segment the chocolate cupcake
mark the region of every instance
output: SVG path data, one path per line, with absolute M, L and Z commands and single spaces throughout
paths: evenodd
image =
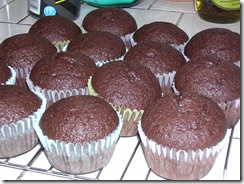
M 48 106 L 54 102 L 61 99 L 69 96 L 78 95 L 88 95 L 88 90 L 87 83 L 89 78 L 93 75 L 97 67 L 92 59 L 87 56 L 83 54 L 68 51 L 64 52 L 60 52 L 48 57 L 46 57 L 36 63 L 32 69 L 27 77 L 27 83 L 30 89 L 42 93 L 46 97 L 48 102 Z
M 199 32 L 192 37 L 186 45 L 184 49 L 184 55 L 190 59 L 191 59 L 198 56 L 203 54 L 214 55 L 226 60 L 231 63 L 236 63 L 239 67 L 240 65 L 241 51 L 241 45 L 240 34 L 225 28 L 210 28 Z
M 132 15 L 125 10 L 123 9 L 111 7 L 103 7 L 105 8 L 100 8 L 93 10 L 86 15 L 83 20 L 82 25 L 84 29 L 88 32 L 97 31 L 106 31 L 114 34 L 120 36 L 125 43 L 128 49 L 131 47 L 130 42 L 130 37 L 137 29 L 137 25 L 136 21 Z
M 43 58 L 44 57 L 53 54 L 57 52 L 57 50 L 54 45 L 52 45 L 49 41 L 42 37 L 38 35 L 34 35 L 26 33 L 22 33 L 24 34 L 20 34 L 12 36 L 4 40 L 0 45 L 0 59 L 3 63 L 4 62 L 15 70 L 17 78 L 16 81 L 16 85 L 27 88 L 26 82 L 26 77 L 29 72 L 36 62 Z
M 232 128 L 238 121 L 240 117 L 240 102 L 241 80 L 241 72 L 239 67 L 234 64 L 227 61 L 223 59 L 213 55 L 202 55 L 190 60 L 183 66 L 178 70 L 175 76 L 175 87 L 176 91 L 188 91 L 193 92 L 209 97 L 213 100 L 218 103 L 226 115 L 227 119 L 228 128 Z
M 88 82 L 88 86 L 89 94 L 92 95 L 99 96 L 106 100 L 122 115 L 123 125 L 122 130 L 120 136 L 135 136 L 137 133 L 137 124 L 142 115 L 145 108 L 152 102 L 161 97 L 161 92 L 160 85 L 158 81 L 152 72 L 147 68 L 141 65 L 132 62 L 128 62 L 124 60 L 119 60 L 121 61 L 116 61 L 105 64 L 98 68 L 92 77 Z
M 46 16 L 42 17 L 39 19 L 30 27 L 29 32 L 31 34 L 36 34 L 41 36 L 45 38 L 55 45 L 59 50 L 64 51 L 69 42 L 81 34 L 82 34 L 82 30 L 81 29 L 76 23 L 69 19 L 63 16 L 59 15 L 54 15 L 56 16 Z
M 189 39 L 189 38 L 186 32 L 177 26 L 170 22 L 156 21 L 157 22 L 152 22 L 144 25 L 137 29 L 133 35 L 131 41 L 133 46 L 136 44 L 143 42 L 150 41 L 154 41 L 171 45 L 182 52 L 185 44 L 186 44 Z
M 40 118 L 46 107 L 46 100 L 41 94 L 37 94 L 25 88 L 13 85 L 0 85 L 0 111 L 1 109 L 0 118 L 0 158 L 14 157 L 27 152 L 34 148 L 38 143 L 38 139 L 35 132 L 33 127 L 35 123 L 39 121 Z
M 4 61 L 3 63 L 0 59 L 0 84 L 3 85 L 15 85 L 16 81 L 16 74 L 15 70 L 11 67 L 9 67 Z
M 114 109 L 107 102 L 101 98 L 87 95 L 78 95 L 64 98 L 54 103 L 47 108 L 40 121 L 40 125 L 35 127 L 36 131 L 43 146 L 48 159 L 51 165 L 62 172 L 74 174 L 82 174 L 96 171 L 107 165 L 112 156 L 118 139 L 122 124 L 118 115 Z
M 214 101 L 207 97 L 193 93 L 182 93 L 178 95 L 174 94 L 164 96 L 146 108 L 139 123 L 138 127 L 139 134 L 142 141 L 142 145 L 145 158 L 150 169 L 158 175 L 164 178 L 172 180 L 194 180 L 199 179 L 207 175 L 213 166 L 219 153 L 228 140 L 226 118 L 220 107 Z
M 110 61 L 121 59 L 124 55 L 126 51 L 126 48 L 124 43 L 120 37 L 111 33 L 102 31 L 95 31 L 93 32 L 85 33 L 79 36 L 74 40 L 71 41 L 67 48 L 68 51 L 76 52 L 84 54 L 93 59 L 97 66 L 101 66 L 100 65 Z
M 184 57 L 181 52 L 169 45 L 158 42 L 149 41 L 147 42 L 143 42 L 138 44 L 133 47 L 125 54 L 124 59 L 130 62 L 132 62 L 140 64 L 150 69 L 152 73 L 156 76 L 160 84 L 163 94 L 166 95 L 172 92 L 172 86 L 174 78 L 174 76 L 179 67 L 181 67 L 186 61 Z

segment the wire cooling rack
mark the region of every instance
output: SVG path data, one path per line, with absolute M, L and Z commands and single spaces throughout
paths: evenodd
M 76 175 L 64 173 L 57 170 L 50 165 L 45 155 L 45 153 L 40 143 L 34 148 L 30 151 L 22 155 L 16 157 L 4 159 L 0 159 L 0 180 L 165 180 L 165 179 L 153 173 L 148 167 L 142 150 L 141 143 L 139 136 L 138 135 L 133 137 L 120 137 L 117 144 L 113 155 L 108 165 L 98 171 L 82 175 Z M 217 158 L 215 163 L 208 175 L 200 180 L 221 180 L 226 179 L 226 175 L 228 174 L 228 162 L 231 149 L 232 140 L 237 138 L 233 137 L 234 128 L 227 131 L 228 136 L 230 136 L 229 143 L 226 145 Z

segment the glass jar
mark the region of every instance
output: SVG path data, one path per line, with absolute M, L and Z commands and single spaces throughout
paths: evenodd
M 198 14 L 203 20 L 214 23 L 234 23 L 240 21 L 240 0 L 195 0 L 195 9 Z

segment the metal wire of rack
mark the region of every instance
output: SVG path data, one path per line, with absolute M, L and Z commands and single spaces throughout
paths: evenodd
M 25 180 L 26 174 L 30 172 L 35 173 L 47 175 L 60 179 L 77 180 L 110 180 L 103 176 L 103 172 L 108 172 L 105 171 L 107 166 L 93 173 L 89 174 L 79 175 L 75 175 L 61 172 L 53 168 L 51 165 L 43 167 L 40 165 L 35 165 L 41 157 L 45 157 L 45 153 L 40 143 L 34 149 L 30 151 L 32 154 L 27 163 L 20 163 L 16 162 L 16 158 L 14 157 L 12 158 L 0 159 L 0 166 L 19 170 L 21 171 L 17 176 L 16 180 Z M 138 136 L 131 138 L 120 138 L 118 142 L 119 151 L 113 154 L 118 154 L 118 152 L 122 152 L 120 150 L 128 151 L 129 153 L 122 165 L 118 175 L 117 180 L 127 180 L 126 175 L 129 171 L 131 173 L 130 166 L 134 160 L 139 160 L 138 153 L 142 154 L 141 142 Z M 227 171 L 228 165 L 229 154 L 232 140 L 236 138 L 233 136 L 234 128 L 228 132 L 230 136 L 229 143 L 226 149 L 225 158 L 225 162 L 223 170 L 224 176 L 223 174 L 223 179 L 225 179 L 225 175 Z M 150 169 L 145 167 L 142 177 L 139 177 L 139 180 L 150 180 L 150 176 L 154 174 Z M 129 151 L 124 148 L 124 142 L 129 141 L 129 140 L 133 142 L 133 146 L 128 147 Z M 18 156 L 24 159 L 25 155 L 30 153 L 26 153 L 26 154 Z M 108 169 L 112 172 L 116 172 L 116 169 Z M 116 162 L 118 158 L 114 158 L 112 162 Z M 141 160 L 140 162 L 145 162 L 145 160 Z M 116 166 L 116 163 L 111 164 Z M 159 177 L 159 179 L 165 180 L 164 179 Z M 138 168 L 140 171 L 140 166 Z
M 34 153 L 30 160 L 27 164 L 22 164 L 16 163 L 12 160 L 16 157 L 12 158 L 0 159 L 0 166 L 16 169 L 21 170 L 21 172 L 17 178 L 15 179 L 18 180 L 22 180 L 24 176 L 27 172 L 33 172 L 42 174 L 49 175 L 57 177 L 62 178 L 73 180 L 99 180 L 100 175 L 103 170 L 103 168 L 99 169 L 93 177 L 89 177 L 87 176 L 70 174 L 66 173 L 56 170 L 51 166 L 47 169 L 42 168 L 33 166 L 33 164 L 39 158 L 41 154 L 45 154 L 43 148 L 40 143 L 34 149 L 29 151 Z M 133 157 L 140 144 L 140 140 L 138 140 L 138 141 L 126 165 L 126 166 L 121 174 L 120 179 L 121 180 L 122 180 Z M 24 157 L 21 155 L 17 157 Z

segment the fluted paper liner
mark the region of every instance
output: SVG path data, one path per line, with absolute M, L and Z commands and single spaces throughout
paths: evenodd
M 183 54 L 184 53 L 184 49 L 187 42 L 183 43 L 185 44 L 176 45 L 178 44 L 171 44 L 169 45 L 173 47 L 179 51 Z
M 88 95 L 88 87 L 80 88 L 81 89 L 64 90 L 58 90 L 42 89 L 41 87 L 37 86 L 36 87 L 30 79 L 28 74 L 26 78 L 26 82 L 30 90 L 32 90 L 36 92 L 41 93 L 46 97 L 47 101 L 47 107 L 48 107 L 53 103 L 63 98 L 70 97 L 68 96 L 83 95 Z
M 122 117 L 123 124 L 122 129 L 120 135 L 121 136 L 127 137 L 134 136 L 138 133 L 138 129 L 137 125 L 139 120 L 140 120 L 144 110 L 132 109 L 115 105 L 110 102 L 108 102 Z M 99 96 L 92 87 L 91 82 L 92 78 L 91 76 L 88 80 L 88 87 L 89 95 L 95 96 Z M 103 97 L 100 96 L 102 99 Z
M 130 40 L 132 36 L 134 33 L 135 32 L 128 34 L 124 36 L 119 37 L 124 41 L 122 42 L 124 42 L 126 47 L 128 50 L 132 47 L 131 42 Z
M 58 41 L 51 43 L 57 48 L 57 52 L 61 52 L 61 51 L 65 52 L 67 49 L 67 47 L 70 42 L 70 40 L 66 40 L 68 41 L 59 41 L 58 43 Z
M 173 71 L 173 72 L 161 74 L 157 74 L 156 77 L 158 79 L 163 95 L 167 95 L 172 93 L 173 91 L 172 87 L 174 79 L 176 72 L 177 71 Z
M 28 67 L 24 68 L 14 68 L 14 69 L 16 73 L 16 85 L 22 87 L 29 89 L 28 88 L 28 87 L 26 83 L 26 77 L 30 71 L 31 69 L 31 67 Z
M 227 122 L 227 128 L 229 128 L 229 129 L 234 127 L 238 122 L 240 118 L 240 98 L 230 101 L 224 102 L 226 101 L 217 103 L 224 112 L 226 116 Z
M 42 100 L 42 104 L 41 106 L 36 112 L 29 116 L 19 121 L 8 124 L 6 124 L 2 126 L 0 126 L 0 158 L 14 157 L 27 152 L 34 148 L 38 143 L 38 138 L 33 127 L 33 125 L 39 121 L 46 108 L 46 101 L 45 97 L 41 94 L 33 92 Z
M 201 149 L 185 151 L 186 150 L 178 150 L 177 152 L 175 148 L 171 148 L 158 144 L 154 141 L 148 139 L 144 133 L 141 127 L 141 121 L 138 125 L 138 130 L 142 143 L 143 151 L 148 165 L 152 170 L 154 172 L 158 175 L 164 178 L 172 180 L 194 180 L 199 179 L 207 175 L 212 168 L 219 153 L 226 144 L 228 140 L 228 135 L 227 133 L 222 141 L 216 145 L 206 149 L 202 150 Z
M 53 140 L 44 135 L 39 125 L 36 124 L 34 127 L 42 145 L 44 148 L 45 153 L 51 165 L 55 168 L 61 171 L 66 173 L 77 174 L 83 174 L 93 172 L 98 170 L 106 166 L 110 160 L 112 156 L 118 140 L 122 125 L 121 119 L 119 114 L 119 118 L 118 127 L 111 133 L 107 136 L 101 139 L 95 141 L 75 143 L 70 143 L 63 141 L 57 140 Z
M 235 62 L 233 63 L 239 67 L 240 67 L 240 61 Z
M 11 77 L 4 83 L 2 84 L 11 85 L 15 85 L 16 83 L 16 73 L 14 69 L 12 67 L 8 66 L 11 72 Z
M 138 125 L 137 127 L 138 122 L 141 118 L 142 114 L 143 114 L 144 110 L 131 109 L 117 106 L 113 105 L 112 105 L 118 113 L 119 112 L 122 116 L 123 124 L 122 129 L 120 135 L 120 136 L 125 137 L 135 136 L 138 132 Z

